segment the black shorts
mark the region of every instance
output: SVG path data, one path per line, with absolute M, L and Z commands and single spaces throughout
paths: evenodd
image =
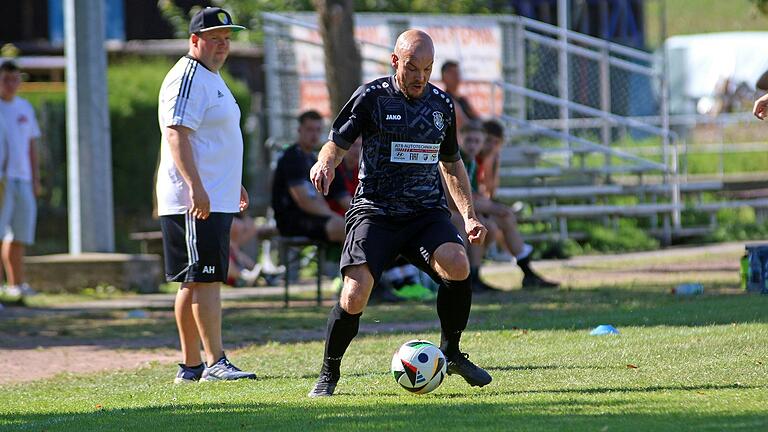
M 185 214 L 161 216 L 160 220 L 163 240 L 166 281 L 185 282 L 225 282 L 227 277 L 229 261 L 230 230 L 234 214 L 228 213 L 211 213 L 207 219 L 196 219 L 190 213 Z
M 277 228 L 281 236 L 302 236 L 317 240 L 328 241 L 327 233 L 325 228 L 330 216 L 321 216 L 304 213 L 288 213 L 276 218 Z
M 379 280 L 382 272 L 400 255 L 433 278 L 437 277 L 434 271 L 429 265 L 431 257 L 437 248 L 444 243 L 455 243 L 464 245 L 461 237 L 452 223 L 447 211 L 436 209 L 412 217 L 398 218 L 376 215 L 354 215 L 348 211 L 346 222 L 346 236 L 340 264 L 342 275 L 345 267 L 367 263 L 375 282 Z

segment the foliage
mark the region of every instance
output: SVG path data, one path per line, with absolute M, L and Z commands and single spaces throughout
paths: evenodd
M 623 219 L 619 221 L 617 229 L 609 228 L 596 224 L 591 224 L 586 227 L 587 239 L 582 247 L 585 252 L 619 252 L 649 250 L 653 250 L 659 248 L 659 241 L 651 237 L 644 231 L 637 227 L 637 223 L 635 220 Z
M 762 13 L 768 15 L 768 0 L 749 0 L 753 3 L 754 3 L 758 10 Z
M 514 10 L 508 1 L 498 0 L 447 0 L 439 2 L 427 0 L 354 0 L 354 11 L 360 12 L 401 13 L 443 13 L 466 14 L 510 13 Z M 213 0 L 214 4 L 228 10 L 232 15 L 234 21 L 247 27 L 251 31 L 236 33 L 232 36 L 236 40 L 258 42 L 263 41 L 263 25 L 261 17 L 261 12 L 302 12 L 315 10 L 312 0 Z M 171 0 L 159 0 L 158 5 L 162 14 L 173 25 L 177 37 L 186 37 L 189 18 L 199 9 L 193 7 L 190 11 L 189 16 L 185 16 L 184 11 Z
M 173 64 L 166 60 L 139 58 L 124 58 L 111 61 L 107 70 L 112 150 L 113 196 L 115 205 L 116 233 L 119 250 L 126 250 L 132 245 L 127 241 L 128 233 L 142 228 L 151 214 L 154 187 L 153 182 L 160 140 L 160 133 L 157 117 L 158 92 L 163 78 Z M 66 167 L 65 107 L 65 96 L 63 91 L 59 93 L 48 93 L 43 96 L 32 94 L 29 99 L 46 119 L 49 127 L 45 130 L 45 154 L 42 175 L 46 193 L 41 202 L 40 218 L 58 223 L 40 224 L 39 233 L 40 244 L 35 246 L 34 253 L 60 252 L 66 249 L 66 230 L 61 230 L 66 212 L 66 175 L 62 167 Z M 232 78 L 225 70 L 222 74 L 243 112 L 243 123 L 250 106 L 250 94 L 245 84 Z
M 764 220 L 758 221 L 754 209 L 750 207 L 741 207 L 734 209 L 722 209 L 718 212 L 717 217 L 718 225 L 715 231 L 709 236 L 708 240 L 713 241 L 729 241 L 762 240 L 768 238 L 768 223 Z

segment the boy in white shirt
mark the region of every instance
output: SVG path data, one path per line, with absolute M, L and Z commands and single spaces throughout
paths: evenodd
M 23 262 L 26 246 L 34 244 L 37 206 L 36 197 L 40 195 L 41 189 L 37 159 L 36 142 L 41 135 L 35 116 L 34 110 L 29 102 L 17 95 L 21 82 L 21 73 L 17 65 L 10 60 L 0 64 L 0 115 L 3 119 L 6 127 L 7 155 L 5 174 L 5 189 L 3 203 L 0 213 L 0 233 L 3 237 L 2 257 L 6 272 L 8 285 L 4 287 L 5 294 L 13 297 L 34 295 L 35 293 L 25 281 Z

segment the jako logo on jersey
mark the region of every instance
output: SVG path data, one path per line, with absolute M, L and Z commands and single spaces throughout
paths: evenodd
M 401 120 L 402 118 L 402 116 L 398 114 L 387 114 L 386 119 L 387 120 Z
M 434 111 L 436 112 L 433 112 L 433 116 L 434 124 L 437 129 L 442 131 L 445 125 L 444 124 L 443 113 L 438 111 Z
M 215 272 L 215 266 L 204 266 L 202 270 L 202 273 L 205 274 L 214 274 Z
M 218 98 L 220 98 L 224 97 L 224 94 L 219 90 L 217 90 L 218 94 Z

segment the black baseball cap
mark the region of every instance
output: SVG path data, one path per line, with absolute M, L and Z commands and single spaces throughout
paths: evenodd
M 190 34 L 217 29 L 226 28 L 236 31 L 244 30 L 245 27 L 234 24 L 232 21 L 231 15 L 223 9 L 218 7 L 206 7 L 194 15 L 190 22 L 189 30 Z

